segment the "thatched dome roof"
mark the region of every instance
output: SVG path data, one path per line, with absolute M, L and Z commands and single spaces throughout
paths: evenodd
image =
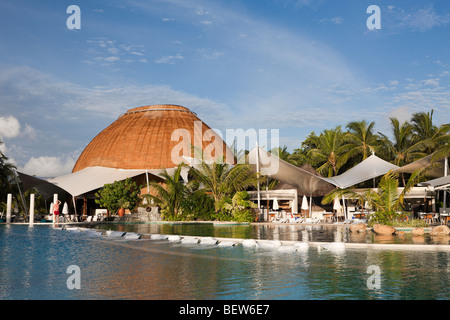
M 153 169 L 172 168 L 178 165 L 171 160 L 182 155 L 194 157 L 194 146 L 200 146 L 206 154 L 210 154 L 214 157 L 220 156 L 225 157 L 227 162 L 235 161 L 231 151 L 210 127 L 204 123 L 191 111 L 187 108 L 175 105 L 153 105 L 134 108 L 122 115 L 113 123 L 97 135 L 88 145 L 81 154 L 73 169 L 73 173 L 88 167 L 99 166 L 124 169 Z M 213 145 L 217 146 L 221 145 L 215 150 L 223 150 L 221 156 L 219 152 L 211 151 Z M 216 138 L 211 139 L 211 135 Z

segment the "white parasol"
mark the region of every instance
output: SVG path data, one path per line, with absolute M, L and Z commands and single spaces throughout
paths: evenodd
M 273 210 L 278 210 L 279 208 L 278 202 L 276 196 L 273 200 Z
M 340 202 L 338 198 L 335 198 L 334 201 L 333 209 L 337 211 L 341 210 L 341 207 Z
M 304 195 L 302 199 L 302 203 L 301 208 L 303 210 L 308 210 L 309 206 L 308 205 L 308 201 L 305 195 Z
M 69 212 L 67 203 L 65 201 L 62 212 L 64 214 L 68 214 Z

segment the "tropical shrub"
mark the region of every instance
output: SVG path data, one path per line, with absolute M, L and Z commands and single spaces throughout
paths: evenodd
M 181 214 L 180 218 L 185 221 L 200 220 L 211 220 L 213 216 L 214 212 L 214 200 L 202 190 L 190 193 L 186 196 L 181 205 Z
M 228 220 L 242 222 L 253 222 L 254 218 L 253 214 L 253 210 L 258 206 L 251 201 L 250 202 L 250 197 L 246 191 L 242 191 L 240 192 L 236 192 L 231 201 L 225 201 L 222 207 L 223 211 L 224 212 L 228 213 Z
M 105 184 L 103 188 L 98 192 L 94 195 L 98 198 L 94 201 L 103 208 L 107 208 L 110 213 L 115 213 L 119 208 L 124 207 L 128 207 L 128 209 L 133 210 L 137 205 L 140 201 L 140 191 L 141 187 L 136 184 L 130 177 L 126 179 L 121 181 L 116 181 L 111 184 Z

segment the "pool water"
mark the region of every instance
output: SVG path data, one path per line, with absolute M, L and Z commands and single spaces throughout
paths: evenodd
M 211 223 L 152 223 L 146 224 L 140 223 L 120 224 L 106 223 L 95 226 L 95 228 L 106 230 L 112 229 L 127 232 L 135 232 L 143 234 L 169 234 L 199 236 L 208 236 L 222 238 L 259 239 L 289 241 L 330 242 L 339 241 L 351 243 L 372 243 L 395 244 L 439 244 L 450 245 L 450 237 L 431 237 L 429 233 L 422 236 L 413 237 L 411 233 L 402 236 L 394 235 L 390 236 L 382 235 L 377 235 L 370 231 L 362 233 L 349 232 L 349 225 L 334 226 L 328 225 L 312 225 L 266 224 L 231 225 L 214 225 Z
M 186 299 L 224 299 L 228 300 L 265 299 L 365 299 L 449 299 L 450 251 L 402 251 L 349 249 L 337 253 L 312 247 L 305 252 L 280 252 L 272 249 L 250 248 L 241 245 L 230 247 L 179 244 L 166 241 L 113 239 L 102 236 L 89 236 L 85 233 L 54 229 L 50 226 L 0 226 L 0 299 L 163 299 L 167 300 Z M 71 264 L 80 268 L 80 289 L 69 289 L 67 283 L 72 274 L 66 271 Z M 367 273 L 369 266 L 378 266 L 380 271 L 380 287 L 375 289 L 368 286 L 368 281 L 371 274 Z

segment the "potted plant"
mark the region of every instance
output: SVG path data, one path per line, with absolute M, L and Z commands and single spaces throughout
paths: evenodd
M 119 217 L 123 217 L 125 214 L 125 210 L 130 208 L 130 202 L 125 198 L 121 198 L 118 203 L 119 205 L 118 213 Z

